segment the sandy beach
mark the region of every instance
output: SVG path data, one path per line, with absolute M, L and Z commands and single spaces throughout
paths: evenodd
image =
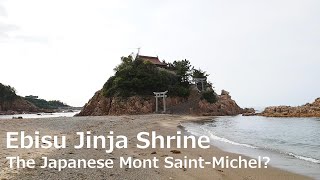
M 140 169 L 119 168 L 119 157 L 132 157 L 135 159 L 149 159 L 156 157 L 162 160 L 167 156 L 171 156 L 175 158 L 182 158 L 186 156 L 190 158 L 195 158 L 202 157 L 207 160 L 216 157 L 228 156 L 231 158 L 238 158 L 240 155 L 225 152 L 213 146 L 209 149 L 203 149 L 199 148 L 193 149 L 179 149 L 180 154 L 173 154 L 170 150 L 177 150 L 177 148 L 163 149 L 158 148 L 154 149 L 140 149 L 136 148 L 137 140 L 136 136 L 140 131 L 148 132 L 155 131 L 162 136 L 175 135 L 181 122 L 192 121 L 200 121 L 211 118 L 209 117 L 181 116 L 170 115 L 139 115 L 135 116 L 111 116 L 89 117 L 56 118 L 36 119 L 13 119 L 0 121 L 0 135 L 1 141 L 0 162 L 1 168 L 0 175 L 0 179 L 103 179 L 241 179 L 245 180 L 258 179 L 310 179 L 304 176 L 271 167 L 258 169 L 238 169 L 206 168 L 202 169 L 184 168 L 173 168 L 169 169 L 163 168 Z M 113 159 L 115 166 L 111 169 L 104 168 L 100 169 L 64 169 L 61 171 L 54 169 L 42 169 L 38 167 L 31 169 L 19 169 L 15 168 L 11 169 L 8 166 L 7 156 L 19 156 L 26 159 L 33 158 L 36 160 L 36 165 L 40 163 L 41 157 L 45 156 L 49 158 L 58 159 Z M 27 133 L 34 134 L 34 131 L 39 131 L 43 134 L 50 135 L 65 135 L 67 138 L 67 148 L 63 149 L 56 149 L 52 148 L 48 149 L 6 149 L 6 132 L 13 131 L 19 131 L 23 130 Z M 107 154 L 104 149 L 74 149 L 72 145 L 77 143 L 76 131 L 91 131 L 92 134 L 101 135 L 107 135 L 107 132 L 112 131 L 118 135 L 124 135 L 128 137 L 128 149 L 115 149 L 112 153 Z

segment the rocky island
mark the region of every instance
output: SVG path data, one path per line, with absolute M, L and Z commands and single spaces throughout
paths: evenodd
M 257 115 L 259 115 L 269 117 L 320 117 L 320 98 L 317 98 L 314 102 L 305 104 L 305 105 L 295 107 L 287 106 L 273 106 L 265 108 L 265 110 L 261 113 Z
M 154 113 L 156 110 L 156 100 L 152 92 L 161 92 L 168 91 L 165 104 L 167 108 L 165 113 L 178 114 L 185 114 L 214 116 L 235 115 L 243 113 L 243 109 L 238 106 L 227 91 L 223 90 L 219 96 L 215 91 L 211 83 L 207 81 L 208 74 L 204 71 L 193 67 L 188 60 L 175 61 L 172 63 L 160 62 L 158 57 L 154 57 L 138 55 L 134 58 L 131 56 L 121 58 L 122 62 L 115 69 L 115 75 L 109 78 L 101 90 L 98 90 L 90 100 L 85 105 L 82 110 L 78 115 L 83 116 L 123 115 L 142 114 Z M 159 100 L 159 107 L 163 107 L 163 101 Z

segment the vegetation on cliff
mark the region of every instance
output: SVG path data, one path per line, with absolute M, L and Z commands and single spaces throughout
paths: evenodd
M 26 111 L 31 112 L 35 112 L 37 109 L 34 105 L 28 102 L 16 94 L 16 90 L 12 87 L 8 85 L 4 85 L 0 83 L 0 114 L 7 114 L 8 111 L 11 115 L 13 112 L 13 111 L 20 112 L 24 112 Z
M 213 90 L 208 90 L 210 91 L 206 91 L 202 92 L 201 100 L 204 99 L 208 102 L 210 103 L 214 103 L 218 101 L 218 97 L 217 96 Z
M 49 110 L 62 108 L 71 107 L 60 101 L 56 100 L 51 101 L 47 101 L 43 99 L 39 99 L 35 96 L 27 96 L 24 98 L 16 94 L 16 89 L 8 85 L 4 85 L 0 82 L 0 112 L 4 114 L 10 113 L 10 114 L 18 112 L 36 112 L 44 110 Z
M 188 84 L 182 83 L 177 75 L 168 71 L 162 70 L 158 68 L 153 64 L 145 62 L 139 59 L 134 60 L 131 56 L 127 57 L 122 57 L 122 63 L 114 69 L 116 71 L 114 76 L 110 77 L 103 87 L 103 92 L 105 96 L 110 97 L 114 96 L 121 97 L 128 97 L 136 95 L 151 95 L 155 91 L 165 91 L 169 89 L 170 95 L 177 96 L 188 96 Z
M 104 97 L 120 97 L 125 98 L 137 95 L 139 96 L 152 95 L 153 92 L 157 92 L 164 91 L 168 90 L 168 95 L 176 97 L 188 97 L 190 93 L 190 89 L 192 77 L 205 78 L 209 75 L 207 73 L 199 69 L 199 70 L 194 69 L 190 62 L 187 60 L 175 61 L 172 63 L 168 63 L 168 66 L 165 68 L 161 68 L 149 62 L 144 61 L 138 58 L 134 59 L 131 55 L 127 57 L 122 57 L 121 59 L 122 63 L 115 68 L 115 75 L 109 78 L 107 82 L 104 85 L 102 90 Z M 211 84 L 205 82 L 205 87 L 210 87 L 210 91 L 206 92 L 203 96 L 209 102 L 216 102 L 216 95 L 213 90 Z
M 8 85 L 3 85 L 1 82 L 0 84 L 0 103 L 8 102 L 12 101 L 19 96 L 16 95 L 16 90 L 12 87 Z
M 53 100 L 49 101 L 42 99 L 27 97 L 24 98 L 24 99 L 30 102 L 36 106 L 37 107 L 41 109 L 56 109 L 70 107 L 70 106 L 58 100 Z

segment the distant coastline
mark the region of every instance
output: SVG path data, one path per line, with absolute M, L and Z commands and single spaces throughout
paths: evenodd
M 44 99 L 41 99 L 37 96 L 31 95 L 23 97 L 20 96 L 16 94 L 16 90 L 14 87 L 0 83 L 0 115 L 7 115 L 24 114 L 45 113 L 68 112 L 72 112 L 77 110 L 81 110 L 81 108 L 77 107 L 73 107 L 66 104 L 58 100 L 52 100 L 48 101 Z
M 265 108 L 266 109 L 262 112 L 255 115 L 259 115 L 269 117 L 320 117 L 320 98 L 316 98 L 314 102 L 310 103 L 306 103 L 305 105 L 295 107 L 287 106 L 272 106 Z

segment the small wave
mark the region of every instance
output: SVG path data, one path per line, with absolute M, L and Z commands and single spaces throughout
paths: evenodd
M 256 149 L 257 147 L 251 145 L 239 143 L 229 140 L 228 139 L 217 136 L 214 135 L 210 133 L 210 138 L 214 140 L 216 140 L 227 143 L 239 146 L 243 146 L 245 147 L 252 148 Z
M 210 140 L 214 140 L 222 142 L 231 144 L 233 145 L 245 147 L 255 149 L 263 149 L 269 151 L 270 151 L 281 154 L 290 156 L 301 160 L 318 164 L 320 164 L 320 160 L 309 157 L 307 157 L 299 155 L 292 153 L 282 151 L 268 147 L 259 147 L 261 148 L 252 145 L 241 143 L 235 142 L 231 140 L 221 137 L 215 135 L 209 130 L 203 127 L 184 126 L 187 131 L 192 134 L 197 135 L 195 136 L 207 135 L 212 139 Z
M 225 138 L 214 135 L 213 133 L 206 129 L 202 127 L 197 127 L 199 128 L 198 130 L 194 130 L 196 129 L 191 130 L 187 128 L 185 129 L 188 131 L 192 134 L 193 134 L 197 136 L 199 136 L 203 135 L 203 132 L 207 132 L 205 133 L 208 134 L 212 140 L 215 140 L 220 141 L 226 143 L 232 144 L 234 145 L 246 147 L 255 149 L 259 148 L 248 144 L 246 144 L 238 143 Z M 202 133 L 199 133 L 199 132 L 200 128 Z
M 286 153 L 289 155 L 298 159 L 305 160 L 303 161 L 308 161 L 314 163 L 320 164 L 320 160 L 308 157 L 306 157 L 294 154 L 295 153 Z
M 209 134 L 211 139 L 214 140 L 215 140 L 231 144 L 235 145 L 240 146 L 251 148 L 252 148 L 256 149 L 257 147 L 247 144 L 235 142 L 225 138 L 214 135 L 211 131 L 206 130 L 208 129 L 201 128 L 204 130 L 202 131 L 206 131 Z

